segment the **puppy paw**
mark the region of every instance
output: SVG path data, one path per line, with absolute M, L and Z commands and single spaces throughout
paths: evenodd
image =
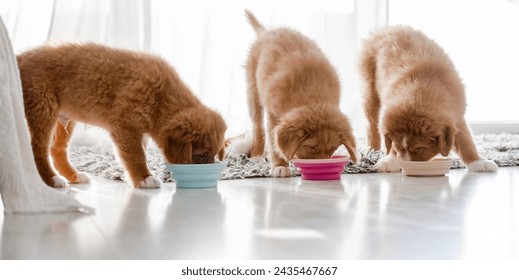
M 77 173 L 78 181 L 76 182 L 81 183 L 89 183 L 91 180 L 90 176 L 87 173 L 83 172 L 79 172 Z
M 88 173 L 81 172 L 77 172 L 75 175 L 75 179 L 70 182 L 73 183 L 86 183 L 90 182 L 90 177 L 86 174 Z
M 271 176 L 274 177 L 288 177 L 292 176 L 291 170 L 287 167 L 283 166 L 276 166 L 278 167 L 273 167 L 271 171 Z
M 161 181 L 156 178 L 152 176 L 148 176 L 147 178 L 139 183 L 137 187 L 142 188 L 160 188 L 162 184 Z
M 376 169 L 382 172 L 398 172 L 400 171 L 400 167 L 396 158 L 392 156 L 386 156 L 382 158 L 374 165 L 375 170 Z
M 484 159 L 480 159 L 468 164 L 468 168 L 470 172 L 496 172 L 498 167 L 494 161 Z
M 69 186 L 68 182 L 67 181 L 64 177 L 57 175 L 52 178 L 53 182 L 53 187 L 56 188 L 68 188 Z

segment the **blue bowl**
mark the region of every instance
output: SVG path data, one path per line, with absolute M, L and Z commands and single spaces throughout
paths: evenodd
M 227 162 L 223 161 L 210 164 L 166 164 L 166 169 L 171 172 L 171 177 L 175 180 L 177 188 L 205 188 L 216 187 L 219 179 L 223 170 L 227 167 Z

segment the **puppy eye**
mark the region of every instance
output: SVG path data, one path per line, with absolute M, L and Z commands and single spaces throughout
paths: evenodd
M 427 149 L 424 147 L 419 147 L 415 148 L 415 153 L 422 153 Z

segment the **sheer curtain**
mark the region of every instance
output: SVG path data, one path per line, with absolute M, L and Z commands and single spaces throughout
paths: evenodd
M 15 51 L 19 52 L 46 42 L 92 41 L 118 47 L 149 52 L 160 55 L 172 64 L 183 79 L 204 103 L 222 113 L 228 125 L 227 135 L 232 136 L 251 128 L 246 100 L 245 63 L 249 46 L 255 38 L 255 33 L 245 20 L 244 9 L 249 9 L 268 27 L 288 26 L 296 29 L 315 40 L 329 58 L 339 73 L 342 84 L 341 108 L 351 119 L 356 135 L 364 136 L 364 121 L 356 71 L 356 55 L 362 38 L 376 26 L 385 24 L 387 20 L 387 0 L 232 0 L 222 1 L 202 0 L 196 1 L 180 0 L 0 0 L 0 12 L 12 37 Z
M 54 0 L 43 0 L 39 1 L 29 0 L 0 0 L 0 15 L 3 20 L 8 33 L 11 39 L 13 47 L 16 53 L 25 48 L 38 45 L 47 41 L 49 34 L 53 14 L 54 4 Z

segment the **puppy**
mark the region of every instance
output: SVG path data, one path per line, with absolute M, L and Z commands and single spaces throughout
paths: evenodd
M 292 175 L 287 163 L 293 158 L 312 159 L 330 158 L 341 144 L 345 145 L 353 161 L 357 160 L 355 141 L 348 118 L 339 111 L 340 86 L 338 77 L 333 67 L 314 41 L 293 30 L 286 28 L 266 30 L 250 11 L 246 11 L 246 17 L 258 35 L 251 47 L 246 65 L 249 113 L 253 123 L 251 157 L 263 156 L 265 150 L 264 111 L 267 115 L 268 139 L 270 146 L 270 159 L 272 166 L 272 177 L 284 177 Z
M 67 149 L 69 140 L 77 121 L 101 127 L 109 131 L 123 165 L 135 187 L 148 188 L 160 187 L 161 182 L 152 175 L 147 167 L 144 135 L 149 135 L 161 149 L 166 161 L 170 163 L 213 163 L 216 155 L 222 157 L 224 152 L 224 134 L 227 126 L 221 116 L 201 103 L 185 84 L 181 80 L 175 70 L 163 60 L 156 56 L 116 49 L 94 44 L 68 44 L 57 46 L 43 46 L 18 55 L 17 59 L 20 70 L 24 98 L 25 112 L 30 132 L 33 151 L 38 170 L 44 182 L 53 187 L 65 187 L 68 183 L 54 171 L 49 160 L 49 151 L 52 156 L 55 169 L 71 183 L 79 183 L 87 181 L 88 177 L 78 171 L 68 162 Z
M 386 157 L 382 158 L 375 166 L 379 171 L 400 171 L 397 160 L 426 161 L 439 154 L 447 156 L 453 148 L 471 171 L 497 171 L 497 165 L 493 162 L 481 158 L 472 139 L 471 133 L 464 117 L 466 104 L 464 87 L 452 62 L 440 46 L 420 32 L 404 26 L 381 28 L 365 40 L 360 59 L 360 72 L 363 83 L 365 98 L 364 110 L 368 120 L 368 143 L 375 150 L 380 149 L 382 134 L 386 148 Z M 381 108 L 385 109 L 380 117 Z

